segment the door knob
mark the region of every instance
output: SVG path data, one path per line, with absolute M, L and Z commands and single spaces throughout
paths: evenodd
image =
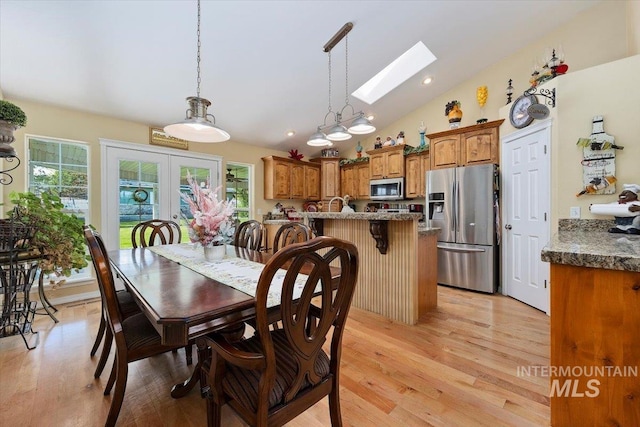
M 512 226 L 510 224 L 506 224 L 508 225 L 505 225 L 505 229 L 510 230 L 512 229 Z

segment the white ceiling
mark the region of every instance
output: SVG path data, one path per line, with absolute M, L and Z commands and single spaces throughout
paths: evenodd
M 353 91 L 421 39 L 437 57 L 437 61 L 371 106 L 351 97 L 350 102 L 356 109 L 375 114 L 375 126 L 381 129 L 534 40 L 537 36 L 562 24 L 599 1 L 202 1 L 201 96 L 213 102 L 208 112 L 214 114 L 218 125 L 230 133 L 233 140 L 282 150 L 306 148 L 306 140 L 322 122 L 328 107 L 328 79 L 327 56 L 321 48 L 348 21 L 355 23 L 349 37 L 349 92 Z M 0 0 L 0 86 L 5 98 L 26 99 L 138 122 L 159 128 L 182 119 L 187 108 L 186 97 L 196 95 L 196 1 L 54 1 Z M 332 51 L 332 104 L 335 112 L 345 104 L 345 55 L 343 39 Z M 434 82 L 426 88 L 419 83 L 425 75 L 434 76 Z M 297 134 L 287 138 L 285 132 L 293 128 Z

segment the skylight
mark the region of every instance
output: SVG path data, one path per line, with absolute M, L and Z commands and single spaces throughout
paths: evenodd
M 435 55 L 420 41 L 396 59 L 358 89 L 352 93 L 353 96 L 370 105 L 375 102 L 436 60 Z

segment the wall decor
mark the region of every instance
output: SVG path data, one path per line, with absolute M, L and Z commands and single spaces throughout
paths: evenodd
M 537 103 L 537 98 L 533 95 L 522 95 L 515 100 L 512 105 L 509 114 L 509 118 L 512 126 L 518 129 L 524 128 L 533 122 L 534 118 L 529 115 L 528 110 L 529 106 Z
M 584 194 L 616 194 L 615 161 L 615 150 L 622 148 L 614 144 L 614 137 L 604 133 L 603 116 L 595 116 L 592 121 L 592 132 L 590 138 L 579 138 L 577 145 L 583 149 L 583 158 L 582 162 L 583 170 L 583 189 L 575 195 L 578 197 Z
M 188 141 L 173 137 L 166 134 L 162 129 L 156 128 L 149 128 L 149 143 L 152 145 L 156 145 L 161 146 L 181 149 L 188 150 Z

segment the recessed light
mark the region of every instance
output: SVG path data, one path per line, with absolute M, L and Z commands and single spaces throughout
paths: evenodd
M 431 83 L 432 81 L 432 77 L 426 77 L 422 80 L 422 84 L 425 85 L 427 85 Z
M 371 121 L 375 119 L 375 116 L 372 114 L 371 114 L 366 117 L 367 119 L 367 120 Z
M 286 132 L 286 136 L 290 137 L 294 136 L 296 132 L 294 130 L 290 130 Z

